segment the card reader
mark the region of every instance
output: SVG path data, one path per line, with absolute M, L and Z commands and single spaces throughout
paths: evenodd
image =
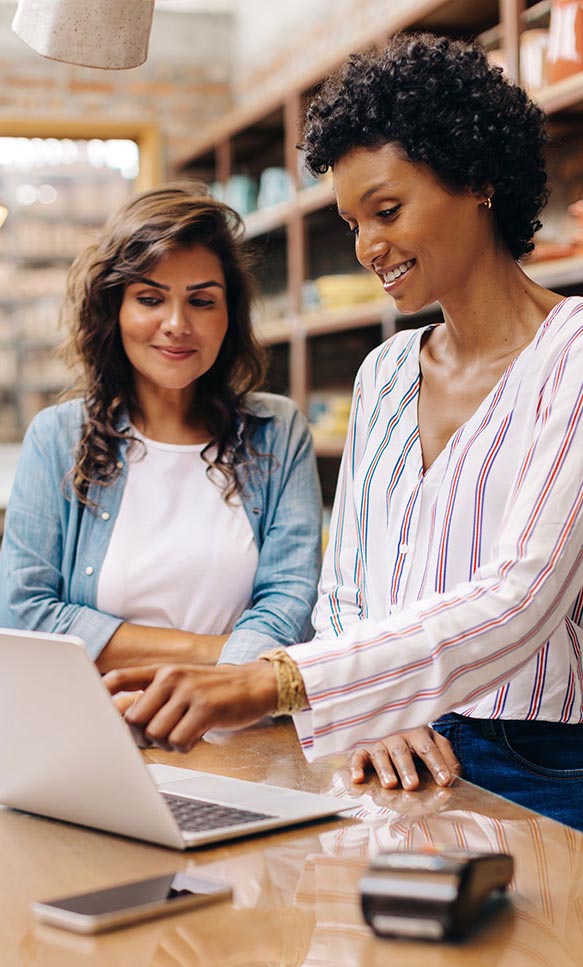
M 503 894 L 513 875 L 513 859 L 510 855 L 497 853 L 473 853 L 462 851 L 436 852 L 382 852 L 373 859 L 366 874 L 360 883 L 362 909 L 366 921 L 378 935 L 433 940 L 447 940 L 462 937 L 475 923 L 476 917 Z

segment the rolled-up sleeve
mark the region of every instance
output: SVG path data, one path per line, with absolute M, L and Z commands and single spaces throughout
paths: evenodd
M 59 423 L 55 407 L 39 414 L 31 424 L 25 437 L 5 519 L 5 530 L 0 556 L 0 623 L 3 627 L 77 635 L 84 641 L 91 656 L 96 658 L 121 622 L 120 618 L 99 611 L 89 603 L 73 603 L 68 600 L 65 592 L 66 578 L 64 564 L 72 534 L 77 535 L 81 510 L 78 503 L 65 495 L 67 469 L 60 457 L 65 448 L 57 443 L 55 433 L 67 433 L 70 428 Z

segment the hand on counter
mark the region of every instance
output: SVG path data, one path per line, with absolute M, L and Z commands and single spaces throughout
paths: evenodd
M 152 744 L 169 751 L 187 752 L 212 728 L 234 729 L 247 726 L 274 712 L 277 704 L 277 686 L 272 663 L 261 660 L 241 665 L 200 666 L 171 664 L 118 669 L 107 673 L 103 679 L 111 694 L 144 690 L 123 716 L 138 745 Z
M 415 729 L 397 733 L 375 743 L 366 746 L 354 752 L 351 759 L 351 775 L 354 783 L 364 783 L 367 767 L 371 767 L 377 773 L 382 786 L 386 788 L 394 788 L 402 784 L 404 789 L 413 790 L 419 788 L 419 776 L 415 765 L 414 756 L 423 761 L 437 784 L 443 786 L 449 786 L 461 772 L 461 767 L 448 740 L 428 726 L 424 726 Z

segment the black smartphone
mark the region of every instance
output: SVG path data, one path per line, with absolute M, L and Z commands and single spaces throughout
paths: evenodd
M 47 901 L 37 901 L 32 904 L 33 915 L 40 921 L 78 933 L 94 934 L 153 917 L 166 915 L 213 902 L 228 899 L 232 896 L 231 887 L 224 883 L 208 880 L 181 872 L 176 872 L 165 875 L 133 882 L 98 891 L 70 896 Z

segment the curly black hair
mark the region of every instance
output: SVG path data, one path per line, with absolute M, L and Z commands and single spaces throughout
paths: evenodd
M 493 207 L 498 233 L 516 260 L 534 249 L 533 235 L 541 226 L 539 215 L 549 196 L 543 150 L 548 138 L 545 113 L 520 88 L 505 78 L 500 67 L 491 65 L 480 45 L 424 33 L 395 35 L 384 50 L 372 49 L 352 55 L 336 73 L 329 77 L 307 107 L 302 145 L 308 169 L 315 174 L 327 172 L 345 154 L 355 147 L 377 147 L 389 142 L 400 145 L 410 162 L 426 164 L 450 190 L 493 191 Z

